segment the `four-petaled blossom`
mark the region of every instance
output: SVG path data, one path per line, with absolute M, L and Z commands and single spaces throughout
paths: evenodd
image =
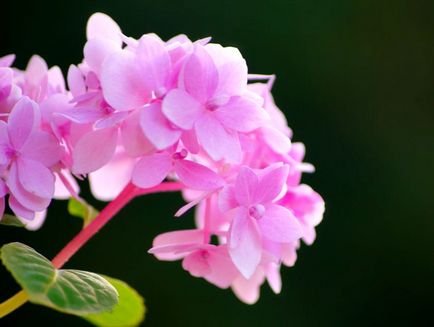
M 23 97 L 14 107 L 7 123 L 0 121 L 0 169 L 5 176 L 5 182 L 9 190 L 9 204 L 12 210 L 19 216 L 26 219 L 33 219 L 35 211 L 42 211 L 47 208 L 54 194 L 54 175 L 49 168 L 58 162 L 61 156 L 61 150 L 55 138 L 50 134 L 40 130 L 40 116 L 39 107 L 30 99 Z
M 235 211 L 228 237 L 229 252 L 233 261 L 245 278 L 249 279 L 254 273 L 262 258 L 263 241 L 269 241 L 277 243 L 291 243 L 302 237 L 302 230 L 300 225 L 289 209 L 274 203 L 284 189 L 289 166 L 277 164 L 257 172 L 245 166 L 241 168 L 234 185 L 226 188 L 220 195 L 221 208 L 223 212 L 230 210 Z

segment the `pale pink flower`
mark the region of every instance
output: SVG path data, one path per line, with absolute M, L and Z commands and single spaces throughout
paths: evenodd
M 256 172 L 245 166 L 241 167 L 239 174 L 234 185 L 227 187 L 220 195 L 222 211 L 232 210 L 236 212 L 232 223 L 228 240 L 229 252 L 234 263 L 245 278 L 249 279 L 255 271 L 262 258 L 262 239 L 280 243 L 291 243 L 302 237 L 302 230 L 297 220 L 289 210 L 279 205 L 274 203 L 284 189 L 288 173 L 288 165 L 278 165 Z
M 249 96 L 244 96 L 247 86 L 247 67 L 244 60 L 235 48 L 225 48 L 212 44 L 204 46 L 196 45 L 194 52 L 187 58 L 179 78 L 179 87 L 169 92 L 163 101 L 163 112 L 170 121 L 183 130 L 194 130 L 200 145 L 214 160 L 226 159 L 230 162 L 240 162 L 242 154 L 237 132 L 249 132 L 259 127 L 267 118 L 266 112 L 254 101 Z
M 6 183 L 10 191 L 9 204 L 12 210 L 19 216 L 26 219 L 33 219 L 35 211 L 42 211 L 46 209 L 54 194 L 54 176 L 49 168 L 58 162 L 61 156 L 61 149 L 53 136 L 40 130 L 40 113 L 37 104 L 24 96 L 15 106 L 10 115 L 7 123 L 0 122 L 0 164 L 6 175 Z

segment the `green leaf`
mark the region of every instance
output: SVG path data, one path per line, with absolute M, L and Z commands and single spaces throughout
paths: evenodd
M 143 298 L 132 288 L 127 284 L 120 280 L 105 276 L 103 277 L 110 282 L 116 289 L 119 295 L 119 303 L 114 307 L 113 311 L 84 316 L 82 317 L 97 326 L 104 327 L 129 327 L 138 326 L 144 319 L 146 309 Z
M 99 211 L 82 199 L 80 201 L 74 198 L 70 198 L 68 204 L 68 212 L 72 215 L 83 219 L 84 227 L 86 227 L 99 213 Z
M 3 225 L 18 227 L 25 227 L 25 226 L 16 216 L 8 214 L 4 214 L 0 221 L 0 224 Z
M 115 288 L 107 281 L 102 277 L 94 273 L 77 270 L 59 270 L 54 267 L 50 261 L 30 247 L 21 243 L 15 242 L 4 245 L 1 249 L 1 260 L 6 267 L 28 295 L 30 302 L 46 306 L 62 312 L 78 315 L 84 315 L 102 312 L 112 310 L 114 306 L 118 303 L 118 294 Z

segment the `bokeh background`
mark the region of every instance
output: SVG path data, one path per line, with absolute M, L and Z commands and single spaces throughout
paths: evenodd
M 324 196 L 327 204 L 325 219 L 318 229 L 318 239 L 312 247 L 302 246 L 296 267 L 282 270 L 284 283 L 282 295 L 276 296 L 264 285 L 260 301 L 254 306 L 242 305 L 229 290 L 221 290 L 184 272 L 179 263 L 159 262 L 146 253 L 154 236 L 160 232 L 192 226 L 192 213 L 177 221 L 171 216 L 182 203 L 180 195 L 159 195 L 135 200 L 68 263 L 67 267 L 99 272 L 125 280 L 145 295 L 148 311 L 145 326 L 432 326 L 434 303 L 434 217 L 433 200 L 434 174 L 434 1 L 336 0 L 321 1 L 307 0 L 229 0 L 189 1 L 107 0 L 41 1 L 2 1 L 0 20 L 0 54 L 17 53 L 16 66 L 23 68 L 33 52 L 42 55 L 50 65 L 58 64 L 65 73 L 69 64 L 81 62 L 86 20 L 93 12 L 102 11 L 113 17 L 127 35 L 138 37 L 143 33 L 155 32 L 165 39 L 184 32 L 194 39 L 212 35 L 216 42 L 239 47 L 247 60 L 251 73 L 277 73 L 274 91 L 277 104 L 283 109 L 294 132 L 294 139 L 307 145 L 307 161 L 315 164 L 318 172 L 303 179 Z M 45 227 L 36 233 L 5 227 L 0 227 L 0 244 L 20 240 L 51 258 L 80 229 L 81 221 L 66 214 L 66 202 L 53 203 Z M 85 321 L 26 303 L 23 308 L 1 321 L 0 326 L 87 326 Z M 19 289 L 4 268 L 0 268 L 0 300 L 5 299 Z M 91 200 L 100 209 L 104 204 Z

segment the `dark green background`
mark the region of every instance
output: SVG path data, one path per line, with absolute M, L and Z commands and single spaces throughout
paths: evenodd
M 302 246 L 296 267 L 282 271 L 284 283 L 282 294 L 276 296 L 264 285 L 260 301 L 254 307 L 241 304 L 230 291 L 221 290 L 184 272 L 179 263 L 159 262 L 146 253 L 154 236 L 161 232 L 192 226 L 191 214 L 177 221 L 171 216 L 182 203 L 179 195 L 158 195 L 136 200 L 127 208 L 68 263 L 67 267 L 95 271 L 126 280 L 145 296 L 149 308 L 146 326 L 426 326 L 433 323 L 434 269 L 433 151 L 434 145 L 434 1 L 309 0 L 193 1 L 144 0 L 62 1 L 2 2 L 0 20 L 0 54 L 15 52 L 18 56 L 17 65 L 22 68 L 33 52 L 42 55 L 50 65 L 58 64 L 65 71 L 70 63 L 81 61 L 87 17 L 96 10 L 112 15 L 127 35 L 138 37 L 145 32 L 157 32 L 164 40 L 179 33 L 186 33 L 194 39 L 211 35 L 216 42 L 239 47 L 248 62 L 250 71 L 257 73 L 276 73 L 278 77 L 274 90 L 276 101 L 285 112 L 296 139 L 307 145 L 307 160 L 317 166 L 317 172 L 303 179 L 322 194 L 328 204 L 324 221 L 318 228 L 318 239 L 312 247 Z M 55 202 L 50 210 L 46 225 L 36 233 L 0 227 L 0 243 L 19 240 L 32 246 L 50 258 L 80 229 L 80 222 L 66 214 L 66 202 Z M 0 326 L 86 326 L 85 321 L 29 304 L 0 322 Z M 1 267 L 0 298 L 4 299 L 19 289 Z M 92 202 L 101 208 L 102 203 Z

